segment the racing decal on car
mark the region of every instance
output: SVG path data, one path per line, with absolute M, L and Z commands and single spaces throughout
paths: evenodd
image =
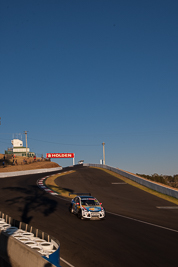
M 70 203 L 69 210 L 70 212 L 75 214 L 81 219 L 103 219 L 105 216 L 105 211 L 103 207 L 101 206 L 102 204 L 95 198 L 91 196 L 85 195 L 79 195 L 72 199 L 71 201 L 71 205 Z

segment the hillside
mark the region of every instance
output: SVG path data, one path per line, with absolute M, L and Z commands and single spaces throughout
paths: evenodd
M 18 156 L 14 158 L 14 165 L 13 162 L 13 158 L 9 156 L 9 158 L 6 154 L 5 163 L 5 167 L 3 167 L 4 155 L 5 154 L 0 154 L 0 172 L 10 172 L 26 170 L 38 169 L 47 168 L 60 167 L 57 163 L 44 160 L 45 159 L 37 158 L 36 158 L 35 162 L 33 158 L 22 157 Z

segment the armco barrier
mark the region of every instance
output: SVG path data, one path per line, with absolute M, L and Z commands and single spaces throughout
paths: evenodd
M 54 267 L 60 267 L 59 258 L 60 260 L 60 244 L 58 240 L 51 236 L 31 226 L 13 219 L 4 213 L 0 212 L 0 218 L 4 218 L 6 222 L 18 228 L 34 234 L 34 236 L 38 237 L 52 243 L 57 250 L 48 257 L 43 256 L 18 240 L 11 235 L 7 234 L 5 230 L 0 230 L 0 266 L 23 267 L 43 267 L 47 266 Z
M 49 172 L 57 171 L 62 170 L 62 167 L 54 167 L 56 168 L 51 168 L 39 169 L 27 170 L 23 171 L 9 172 L 1 172 L 0 174 L 0 178 L 4 178 L 18 176 L 33 174 L 35 174 Z
M 140 184 L 151 189 L 163 194 L 173 197 L 178 199 L 178 190 L 177 190 L 170 188 L 167 187 L 163 185 L 158 184 L 148 180 L 143 179 L 140 177 L 130 173 L 124 171 L 117 168 L 111 167 L 106 165 L 96 164 L 83 164 L 83 166 L 87 166 L 96 167 L 107 169 L 119 174 Z

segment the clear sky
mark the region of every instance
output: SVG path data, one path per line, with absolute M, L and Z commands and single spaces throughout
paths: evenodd
M 178 173 L 178 19 L 178 0 L 54 0 L 0 0 L 0 115 L 1 119 L 0 132 L 0 154 L 11 145 L 11 139 L 21 133 L 25 145 L 24 131 L 28 131 L 28 144 L 31 151 L 36 152 L 37 156 L 44 155 L 49 152 L 74 152 L 76 162 L 83 159 L 85 163 L 99 163 L 102 158 L 102 142 L 105 142 L 106 164 L 135 173 L 153 174 L 153 173 L 174 175 Z M 55 160 L 62 166 L 72 165 L 72 159 Z

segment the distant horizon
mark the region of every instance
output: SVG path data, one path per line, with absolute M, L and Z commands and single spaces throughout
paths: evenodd
M 71 166 L 73 165 L 73 161 L 72 158 L 66 159 L 50 158 L 51 162 L 54 162 L 58 164 L 63 167 L 65 167 Z M 106 165 L 112 167 L 114 167 L 127 172 L 140 175 L 148 175 L 153 176 L 151 175 L 157 174 L 161 176 L 169 176 L 169 175 L 171 176 L 178 175 L 178 173 L 172 174 L 156 173 L 146 173 L 132 172 L 128 170 L 122 169 L 124 168 L 119 168 L 116 166 L 105 164 Z M 37 155 L 37 157 L 41 158 L 42 155 L 45 159 L 47 153 L 51 153 L 52 154 L 53 152 L 46 152 L 45 154 L 38 154 L 33 151 L 30 150 L 30 152 L 33 152 Z M 100 164 L 100 162 L 85 162 L 85 160 L 84 159 L 84 163 L 87 163 Z M 53 153 L 74 153 L 72 152 L 55 152 Z M 18 139 L 23 141 L 24 144 L 23 138 L 21 139 L 17 138 L 13 138 L 11 141 L 14 139 Z M 75 165 L 77 165 L 80 160 L 77 161 L 77 163 L 75 158 Z M 64 160 L 65 164 L 64 166 L 62 164 L 62 163 Z M 0 154 L 4 155 L 5 154 L 0 152 Z M 99 161 L 103 160 L 104 159 L 100 159 Z M 68 163 L 66 166 L 67 161 Z M 29 145 L 28 148 L 30 148 Z M 23 147 L 25 147 L 24 145 Z M 103 165 L 102 163 L 101 165 Z

